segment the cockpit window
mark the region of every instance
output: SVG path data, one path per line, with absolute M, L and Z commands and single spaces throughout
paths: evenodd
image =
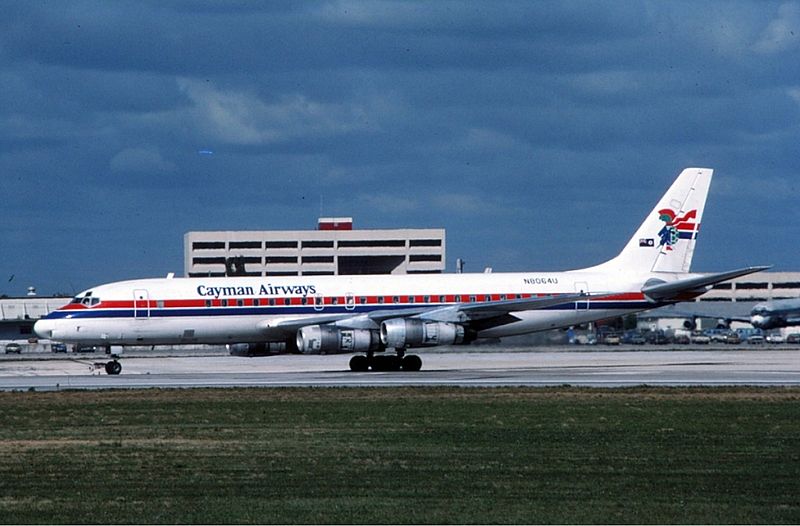
M 88 291 L 82 296 L 77 296 L 72 299 L 70 303 L 73 304 L 82 304 L 88 306 L 92 306 L 96 305 L 100 303 L 100 298 L 92 296 L 92 291 Z

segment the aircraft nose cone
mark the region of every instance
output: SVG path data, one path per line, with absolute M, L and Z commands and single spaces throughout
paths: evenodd
M 33 329 L 39 338 L 44 339 L 50 339 L 52 336 L 52 323 L 50 320 L 46 320 L 42 319 L 35 322 Z

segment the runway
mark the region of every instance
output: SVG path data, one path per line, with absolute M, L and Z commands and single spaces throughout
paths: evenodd
M 101 370 L 92 370 L 91 363 L 106 361 L 105 355 L 50 357 L 46 359 L 3 359 L 0 363 L 0 390 L 122 389 L 139 388 L 252 387 L 343 387 L 438 386 L 487 387 L 502 386 L 556 386 L 617 387 L 646 385 L 661 386 L 720 386 L 724 385 L 783 386 L 800 386 L 800 349 L 751 348 L 694 350 L 575 350 L 571 348 L 524 350 L 497 349 L 484 351 L 419 352 L 423 360 L 423 370 L 419 372 L 385 372 L 353 373 L 348 369 L 349 355 L 314 356 L 288 355 L 248 358 L 222 354 L 198 356 L 149 356 L 145 353 L 123 359 L 123 373 L 118 376 L 108 376 Z

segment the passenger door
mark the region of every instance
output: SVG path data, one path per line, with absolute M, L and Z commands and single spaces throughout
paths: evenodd
M 134 292 L 134 319 L 148 319 L 150 316 L 150 307 L 149 294 L 146 289 L 136 289 Z

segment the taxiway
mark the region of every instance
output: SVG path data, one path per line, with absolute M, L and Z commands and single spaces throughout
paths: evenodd
M 461 351 L 420 353 L 424 363 L 422 371 L 411 373 L 402 372 L 354 373 L 347 368 L 350 355 L 313 356 L 293 355 L 248 358 L 221 354 L 196 356 L 188 355 L 149 357 L 146 353 L 123 359 L 123 373 L 118 376 L 110 376 L 92 367 L 93 362 L 105 360 L 105 356 L 70 356 L 37 360 L 0 360 L 0 390 L 118 389 L 137 388 L 252 387 L 316 386 L 321 387 L 450 386 L 479 387 L 502 386 L 557 386 L 618 387 L 643 385 L 664 386 L 718 386 L 723 385 L 800 386 L 800 350 L 761 348 L 756 349 L 716 350 L 600 350 L 548 349 L 519 351 L 499 348 L 491 351 Z

